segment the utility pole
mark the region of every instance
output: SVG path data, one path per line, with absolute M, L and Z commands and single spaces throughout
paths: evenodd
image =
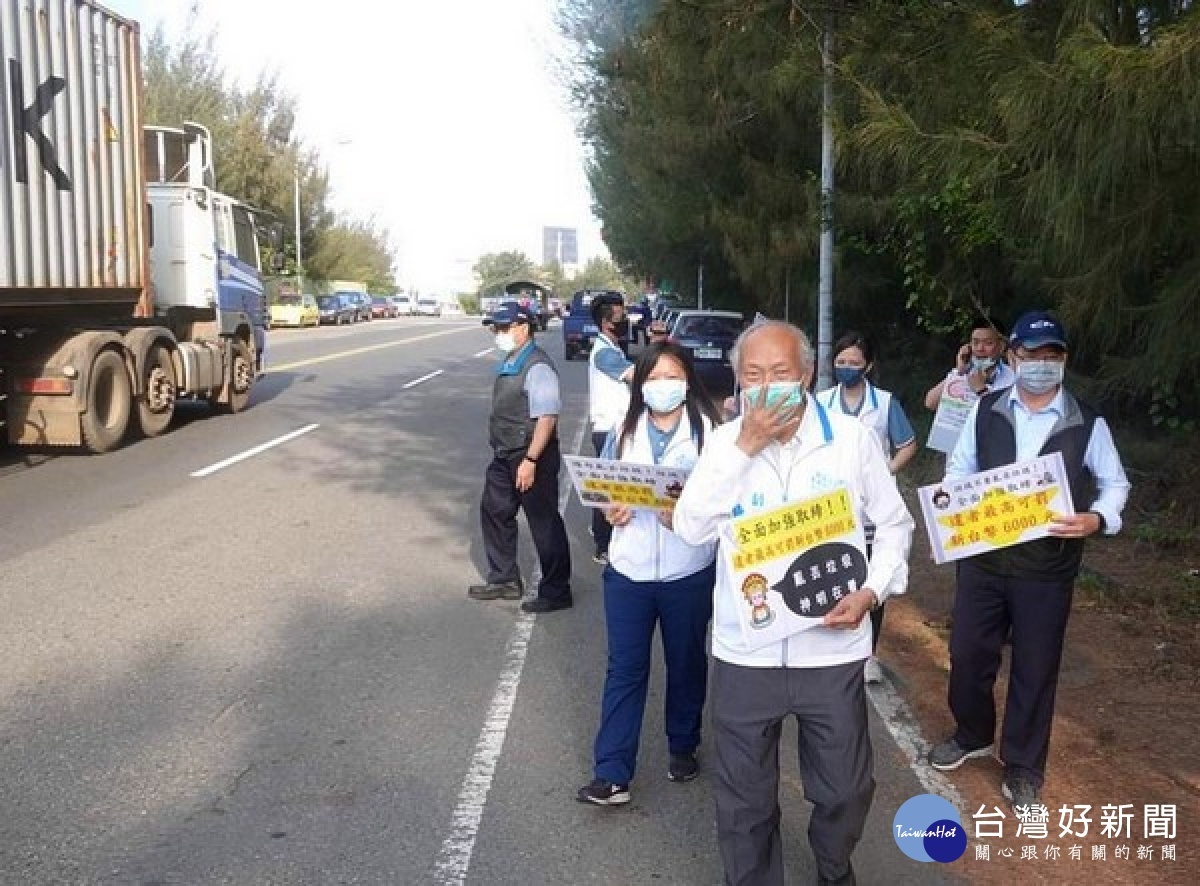
M 294 191 L 294 216 L 297 287 L 301 295 L 304 291 L 301 234 L 300 205 L 300 188 L 298 167 L 293 167 Z
M 697 285 L 698 299 L 698 303 L 697 307 L 702 310 L 704 306 L 704 267 L 702 263 L 698 267 L 698 281 Z
M 818 306 L 817 390 L 825 390 L 833 386 L 832 362 L 834 243 L 833 216 L 834 181 L 833 98 L 834 54 L 834 13 L 831 7 L 827 15 L 826 28 L 822 45 L 823 86 L 822 91 L 822 150 L 821 217 Z
M 784 321 L 790 323 L 790 268 L 785 269 L 785 314 Z

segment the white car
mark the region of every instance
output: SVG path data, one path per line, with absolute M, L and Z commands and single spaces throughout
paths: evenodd
M 413 301 L 408 295 L 399 294 L 391 296 L 392 303 L 397 316 L 409 316 L 415 313 L 415 309 Z
M 420 316 L 425 316 L 440 317 L 442 313 L 442 307 L 440 301 L 434 298 L 422 297 L 417 299 L 416 308 L 416 314 Z

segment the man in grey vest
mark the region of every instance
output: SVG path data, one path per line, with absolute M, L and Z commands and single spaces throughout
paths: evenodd
M 498 348 L 506 357 L 497 369 L 488 437 L 495 456 L 487 469 L 480 509 L 482 532 L 488 567 L 487 583 L 470 586 L 468 596 L 477 600 L 521 599 L 524 590 L 517 563 L 518 509 L 524 510 L 539 558 L 542 576 L 536 597 L 521 604 L 522 611 L 543 614 L 572 606 L 569 540 L 558 507 L 558 480 L 561 462 L 556 425 L 561 406 L 558 376 L 549 357 L 533 340 L 534 318 L 529 310 L 511 301 L 497 308 L 491 318 Z
M 976 402 L 947 466 L 947 477 L 957 478 L 1056 452 L 1062 456 L 1073 503 L 1080 513 L 1055 520 L 1049 537 L 969 557 L 958 563 L 950 652 L 949 705 L 957 726 L 955 733 L 929 752 L 929 763 L 939 770 L 954 770 L 969 759 L 992 755 L 996 720 L 993 690 L 1005 637 L 1011 631 L 1011 669 L 999 751 L 1005 767 L 1002 792 L 1015 808 L 1036 805 L 1044 778 L 1064 636 L 1086 537 L 1099 533 L 1114 535 L 1121 527 L 1121 516 L 1130 488 L 1106 421 L 1062 386 L 1068 346 L 1062 324 L 1044 311 L 1023 314 L 1012 330 L 1010 356 L 1017 374 L 1014 386 L 985 395 Z

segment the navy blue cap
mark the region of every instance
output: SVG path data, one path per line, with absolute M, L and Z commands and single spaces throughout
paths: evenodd
M 504 302 L 497 306 L 493 312 L 491 318 L 493 324 L 505 326 L 517 323 L 533 324 L 534 320 L 532 313 L 526 308 L 515 302 Z
M 1014 325 L 1010 337 L 1011 345 L 1032 349 L 1048 345 L 1054 345 L 1067 350 L 1066 332 L 1061 323 L 1051 314 L 1045 311 L 1030 311 L 1022 315 Z

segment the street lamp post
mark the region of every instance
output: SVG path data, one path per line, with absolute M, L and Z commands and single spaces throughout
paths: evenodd
M 301 234 L 300 203 L 300 190 L 299 171 L 298 167 L 293 167 L 294 193 L 294 217 L 297 287 L 301 294 L 303 293 L 303 268 Z

